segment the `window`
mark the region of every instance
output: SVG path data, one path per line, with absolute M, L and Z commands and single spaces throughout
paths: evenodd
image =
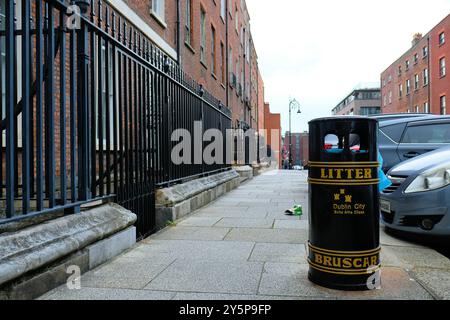
M 423 80 L 424 86 L 428 85 L 429 83 L 429 73 L 428 69 L 424 69 L 423 74 Z
M 402 98 L 403 94 L 403 86 L 401 83 L 399 86 L 399 98 Z
M 364 106 L 360 108 L 360 115 L 365 116 L 367 116 L 375 114 L 380 114 L 381 112 L 380 107 L 364 107 Z
M 406 60 L 405 65 L 406 70 L 409 70 L 410 65 L 410 61 L 408 60 Z
M 443 45 L 445 42 L 445 33 L 443 32 L 439 34 L 439 45 Z
M 392 102 L 392 91 L 389 91 L 389 104 L 393 103 Z
M 205 31 L 206 25 L 206 14 L 205 10 L 201 7 L 200 18 L 200 58 L 201 62 L 205 63 L 206 61 L 206 29 Z
M 429 107 L 429 103 L 427 102 L 425 102 L 424 105 L 424 113 L 430 113 Z
M 185 29 L 185 40 L 187 44 L 192 45 L 192 0 L 186 0 L 186 4 Z
M 445 115 L 447 114 L 446 111 L 446 96 L 441 96 L 440 99 L 440 109 L 441 115 Z
M 385 95 L 384 94 L 383 101 L 384 106 L 387 106 L 387 96 Z
M 419 113 L 420 111 L 419 110 L 419 106 L 416 106 L 415 109 L 415 113 Z
M 156 15 L 163 21 L 165 20 L 165 0 L 152 0 L 152 13 Z
M 427 57 L 428 55 L 428 48 L 426 45 L 424 48 L 423 46 L 422 55 L 423 53 L 423 58 Z
M 223 42 L 222 41 L 220 45 L 221 59 L 220 57 L 221 65 L 221 80 L 222 84 L 225 84 L 226 80 L 226 72 L 225 67 L 226 69 L 225 52 L 225 47 Z
M 415 53 L 414 56 L 414 64 L 417 64 L 418 62 L 419 57 L 417 53 Z
M 380 130 L 381 132 L 392 140 L 396 142 L 399 142 L 403 134 L 406 124 L 404 123 L 400 123 L 402 124 L 399 124 L 387 126 L 380 128 Z
M 439 60 L 439 64 L 440 76 L 443 77 L 446 75 L 446 64 L 445 57 L 444 57 Z
M 211 28 L 211 70 L 212 74 L 216 75 L 216 32 L 214 27 L 212 25 Z
M 226 10 L 226 0 L 221 0 L 221 17 L 224 21 L 225 20 Z
M 392 76 L 393 75 L 389 74 L 388 78 L 388 82 L 389 84 L 392 80 Z
M 417 73 L 414 78 L 414 89 L 417 90 L 419 89 L 419 76 Z
M 398 75 L 400 76 L 402 73 L 402 68 L 400 65 L 398 68 Z
M 411 84 L 410 85 L 410 80 L 408 80 L 410 79 L 406 80 L 406 93 L 407 95 L 410 94 Z
M 450 143 L 450 123 L 446 123 L 442 124 L 424 125 L 418 126 L 414 126 L 408 127 L 406 131 L 402 140 L 402 143 Z

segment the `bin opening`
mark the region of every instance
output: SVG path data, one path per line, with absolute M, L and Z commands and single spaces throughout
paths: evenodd
M 343 152 L 344 148 L 343 149 L 344 143 L 344 137 L 339 137 L 335 134 L 329 134 L 325 135 L 324 142 L 324 150 L 329 153 L 339 153 Z
M 348 135 L 348 147 L 347 145 L 346 136 L 339 136 L 333 133 L 330 133 L 325 136 L 324 141 L 324 150 L 328 153 L 342 153 L 345 149 L 349 150 L 353 153 L 357 153 L 359 154 L 368 152 L 367 148 L 363 145 L 367 145 L 361 140 L 360 135 L 356 133 L 352 133 Z

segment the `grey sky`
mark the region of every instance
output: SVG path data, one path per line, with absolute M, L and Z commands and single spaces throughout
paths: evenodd
M 426 33 L 450 13 L 450 0 L 379 0 L 375 1 L 363 0 L 316 0 L 312 1 L 296 0 L 246 0 L 251 19 L 251 28 L 259 59 L 259 64 L 265 83 L 265 98 L 271 105 L 272 112 L 281 113 L 283 132 L 288 131 L 288 104 L 290 96 L 298 99 L 302 106 L 302 115 L 293 114 L 293 132 L 308 130 L 307 122 L 314 118 L 331 115 L 331 110 L 360 82 L 379 82 L 380 73 L 384 70 L 411 46 L 413 34 L 417 32 Z

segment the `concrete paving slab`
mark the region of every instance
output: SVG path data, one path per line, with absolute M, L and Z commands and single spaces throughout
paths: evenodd
M 302 244 L 308 239 L 306 231 L 301 230 L 279 229 L 258 229 L 240 228 L 236 228 L 231 230 L 229 234 L 226 236 L 225 240 L 230 241 L 249 241 L 253 242 L 276 243 L 298 243 Z
M 303 263 L 307 263 L 306 251 L 304 244 L 295 244 L 273 243 L 257 243 L 254 248 L 249 260 L 259 262 L 282 262 Z
M 446 269 L 450 270 L 450 260 L 436 251 L 427 248 L 407 247 L 384 246 L 382 249 L 382 256 L 386 257 L 386 262 L 382 262 L 385 266 L 389 264 L 402 267 L 406 269 L 412 269 L 417 267 L 422 268 L 437 268 Z
M 172 292 L 153 291 L 145 290 L 114 289 L 106 288 L 82 288 L 79 290 L 70 290 L 65 287 L 62 287 L 41 297 L 39 300 L 136 300 L 140 301 L 169 300 L 175 297 L 176 293 Z
M 142 289 L 154 278 L 171 264 L 175 261 L 175 259 L 167 256 L 161 256 L 156 259 L 150 259 L 146 257 L 132 257 L 134 258 L 120 257 L 113 262 L 87 273 L 81 277 L 81 283 L 82 287 L 112 288 L 135 289 Z
M 267 300 L 265 301 L 278 300 L 308 300 L 308 297 L 296 297 L 276 296 L 254 295 L 225 294 L 203 293 L 176 293 L 176 294 L 173 300 L 201 300 L 212 301 L 223 300 L 228 301 L 226 300 L 237 301 L 262 301 Z M 315 300 L 315 298 L 309 298 Z
M 263 264 L 255 262 L 232 262 L 228 263 L 218 262 L 192 261 L 189 264 L 181 260 L 174 263 L 150 283 L 146 288 L 150 290 L 175 291 L 191 292 L 218 293 L 251 294 L 256 294 L 262 270 Z
M 177 240 L 156 240 L 152 239 L 146 241 L 145 244 L 141 245 L 123 256 L 127 258 L 146 258 L 150 260 L 157 260 L 161 257 L 169 257 L 173 259 L 204 261 L 217 261 L 224 262 L 240 261 L 242 262 L 247 261 L 256 243 L 250 242 L 216 241 L 199 241 Z
M 306 220 L 275 220 L 274 228 L 277 229 L 295 229 L 308 230 L 309 228 L 309 222 Z
M 382 271 L 382 289 L 378 290 L 359 292 L 350 292 L 334 290 L 320 287 L 312 283 L 307 279 L 308 265 L 275 263 L 266 263 L 265 265 L 260 287 L 259 294 L 274 295 L 301 296 L 316 296 L 325 297 L 333 299 L 360 300 L 373 299 L 383 300 L 398 299 L 416 300 L 433 299 L 433 297 L 419 284 L 415 281 L 403 270 L 399 268 L 384 268 Z
M 435 298 L 445 300 L 450 300 L 450 270 L 435 269 L 429 268 L 417 268 L 412 271 L 412 273 L 415 279 L 424 286 L 431 291 Z
M 222 218 L 218 217 L 198 217 L 192 216 L 178 223 L 178 226 L 189 227 L 211 227 L 215 225 Z
M 231 210 L 229 211 L 225 208 L 221 208 L 220 210 L 202 211 L 197 212 L 196 215 L 198 217 L 208 217 L 229 218 L 233 218 L 254 219 L 265 219 L 268 214 L 265 210 Z
M 230 230 L 229 228 L 218 228 L 196 227 L 180 227 L 171 227 L 166 229 L 162 232 L 154 236 L 153 239 L 166 240 L 207 240 L 218 241 L 223 240 Z
M 239 228 L 264 228 L 269 229 L 273 228 L 274 220 L 272 219 L 253 219 L 233 218 L 223 218 L 214 226 L 216 227 Z

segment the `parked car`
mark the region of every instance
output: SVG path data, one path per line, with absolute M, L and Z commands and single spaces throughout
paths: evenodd
M 382 191 L 380 196 L 381 216 L 387 228 L 411 234 L 422 236 L 437 236 L 441 238 L 450 236 L 450 146 L 439 149 L 406 161 L 392 168 L 388 173 L 388 178 L 393 182 L 392 186 Z
M 379 122 L 379 149 L 384 161 L 383 166 L 383 171 L 386 172 L 399 163 L 437 149 L 450 144 L 450 116 L 438 116 L 427 115 L 418 117 L 409 117 L 399 118 Z
M 368 117 L 376 119 L 380 122 L 388 121 L 392 120 L 409 118 L 430 117 L 436 117 L 436 115 L 427 113 L 396 113 L 392 114 L 383 114 L 371 115 Z

